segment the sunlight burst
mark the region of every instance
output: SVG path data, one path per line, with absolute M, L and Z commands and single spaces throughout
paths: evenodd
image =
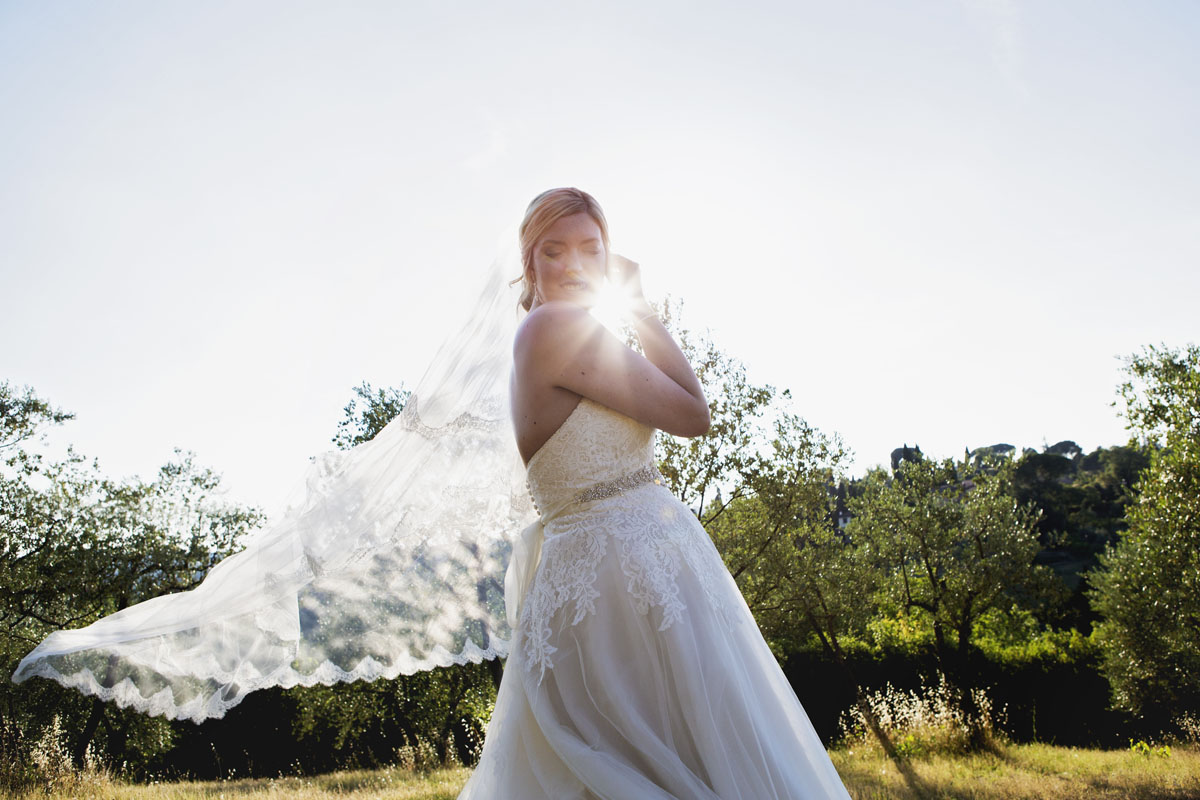
M 629 306 L 629 298 L 611 281 L 606 280 L 597 293 L 597 300 L 589 312 L 609 330 L 620 337 L 623 324 L 622 319 Z

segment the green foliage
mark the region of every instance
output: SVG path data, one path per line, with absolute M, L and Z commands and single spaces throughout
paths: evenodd
M 868 620 L 866 627 L 868 640 L 873 651 L 878 653 L 895 652 L 914 654 L 931 650 L 933 646 L 933 629 L 928 615 L 893 612 L 891 613 L 880 613 Z
M 1074 663 L 1098 656 L 1099 648 L 1095 635 L 1085 635 L 1077 629 L 1058 629 L 1045 627 L 1031 610 L 1016 605 L 1006 609 L 998 607 L 990 609 L 979 616 L 974 625 L 970 639 L 971 645 L 983 659 L 1012 668 L 1023 667 L 1036 662 Z M 894 614 L 871 618 L 867 624 L 868 648 L 874 657 L 881 658 L 890 653 L 916 655 L 934 650 L 935 641 L 930 614 Z
M 301 748 L 323 749 L 333 756 L 333 764 L 368 766 L 395 762 L 399 749 L 431 747 L 441 763 L 453 762 L 474 764 L 483 744 L 483 735 L 496 698 L 487 664 L 469 664 L 422 672 L 389 680 L 300 688 L 292 692 L 295 709 L 291 727 Z
M 0 383 L 0 452 L 9 451 L 39 434 L 39 430 L 48 425 L 59 425 L 74 418 L 74 415 L 52 407 L 48 402 L 36 395 L 31 387 L 26 387 L 22 390 L 15 389 L 6 380 Z
M 1042 626 L 1030 610 L 1014 607 L 1006 610 L 994 609 L 981 616 L 974 628 L 972 642 L 986 659 L 1012 666 L 1054 661 L 1065 664 L 1093 658 L 1098 655 L 1099 646 L 1095 635 L 1084 635 L 1077 629 L 1055 629 Z
M 1058 627 L 1078 627 L 1087 632 L 1099 618 L 1087 600 L 1089 585 L 1085 575 L 1099 564 L 1099 555 L 1126 530 L 1126 509 L 1136 497 L 1134 486 L 1149 463 L 1150 451 L 1139 445 L 1099 448 L 1085 455 L 1073 442 L 1061 442 L 1040 452 L 1027 450 L 1017 463 L 1014 475 L 1014 493 L 1019 502 L 1032 504 L 1043 511 L 1036 528 L 1043 547 L 1037 562 L 1052 568 L 1070 593 L 1063 604 L 1045 610 L 1041 622 Z
M 389 422 L 402 411 L 411 394 L 407 389 L 390 387 L 374 388 L 366 381 L 353 389 L 354 395 L 344 409 L 345 416 L 338 424 L 338 429 L 332 441 L 339 449 L 348 449 L 356 445 L 370 440 Z
M 977 701 L 976 647 L 973 640 L 979 626 L 997 622 L 991 611 L 1036 607 L 1052 596 L 1057 585 L 1049 570 L 1033 563 L 1040 548 L 1036 532 L 1038 510 L 1012 497 L 1013 463 L 1007 459 L 968 458 L 962 461 L 911 459 L 900 462 L 894 474 L 876 469 L 863 480 L 849 504 L 854 516 L 847 528 L 849 538 L 875 566 L 879 579 L 878 606 L 929 630 L 939 667 L 958 688 L 955 695 L 964 705 L 962 712 L 971 727 L 973 746 L 986 746 L 989 739 L 987 712 Z
M 1043 631 L 1029 649 L 978 647 L 972 662 L 971 676 L 974 688 L 984 688 L 995 709 L 1005 709 L 1005 718 L 995 723 L 1007 738 L 1016 741 L 1047 741 L 1080 746 L 1124 746 L 1125 737 L 1136 734 L 1143 737 L 1158 735 L 1160 726 L 1144 724 L 1108 707 L 1109 684 L 1099 672 L 1098 645 L 1089 637 L 1070 632 Z M 783 667 L 820 737 L 828 744 L 838 739 L 839 721 L 846 713 L 861 717 L 855 685 L 847 680 L 848 671 L 856 676 L 859 692 L 865 697 L 891 686 L 905 692 L 921 692 L 922 688 L 937 684 L 941 668 L 931 643 L 931 635 L 916 628 L 909 628 L 924 641 L 878 642 L 844 640 L 842 661 L 815 641 L 788 654 Z
M 771 435 L 762 451 L 744 460 L 735 496 L 720 513 L 710 505 L 706 526 L 768 641 L 782 654 L 812 633 L 823 639 L 847 635 L 865 620 L 861 592 L 849 591 L 851 586 L 862 588 L 870 579 L 842 537 L 831 527 L 832 493 L 843 452 L 838 442 L 824 436 L 795 414 L 776 407 Z
M 1168 744 L 1156 747 L 1152 745 L 1144 740 L 1137 740 L 1130 738 L 1130 753 L 1146 757 L 1156 756 L 1162 758 L 1169 758 L 1171 754 L 1171 749 Z
M 846 530 L 852 541 L 869 550 L 885 576 L 881 599 L 905 614 L 929 621 L 937 654 L 952 675 L 962 674 L 976 625 L 989 611 L 1017 606 L 1028 608 L 1042 603 L 1053 590 L 1054 583 L 1047 569 L 1033 564 L 1040 547 L 1036 533 L 1037 509 L 1019 503 L 1012 495 L 1013 464 L 1007 460 L 979 466 L 971 462 L 912 460 L 901 463 L 895 475 L 876 469 L 862 482 L 860 494 L 849 502 L 854 517 Z
M 1144 444 L 1154 449 L 1151 464 L 1137 485 L 1138 499 L 1128 511 L 1129 531 L 1101 557 L 1101 569 L 1093 574 L 1092 606 L 1104 618 L 1096 630 L 1104 652 L 1103 669 L 1112 686 L 1114 703 L 1132 711 L 1163 716 L 1200 709 L 1200 348 L 1193 346 L 1180 350 L 1149 348 L 1129 359 L 1125 368 L 1129 379 L 1120 387 L 1129 427 Z
M 218 502 L 219 476 L 197 464 L 193 455 L 176 451 L 176 460 L 164 466 L 153 482 L 105 478 L 98 466 L 71 450 L 63 460 L 48 461 L 31 446 L 45 435 L 45 428 L 71 419 L 71 415 L 56 410 L 29 389 L 19 393 L 7 383 L 0 383 L 0 426 L 4 464 L 0 479 L 0 666 L 10 675 L 22 657 L 55 629 L 77 627 L 158 594 L 193 588 L 217 561 L 237 549 L 239 540 L 262 521 L 258 511 Z M 170 747 L 175 735 L 168 722 L 108 706 L 48 681 L 36 680 L 17 685 L 5 680 L 0 687 L 0 758 L 25 762 L 44 732 L 59 722 L 72 739 L 70 746 L 76 764 L 83 764 L 88 748 L 110 763 L 128 762 L 134 770 Z
M 759 461 L 766 439 L 762 421 L 777 396 L 774 387 L 754 385 L 748 379 L 744 364 L 721 350 L 708 335 L 699 335 L 681 326 L 681 305 L 668 303 L 660 315 L 692 365 L 708 399 L 710 411 L 710 429 L 707 435 L 687 439 L 663 435 L 657 439 L 657 457 L 660 471 L 673 492 L 698 515 L 706 526 L 724 512 L 730 504 L 752 492 L 744 477 Z
M 791 409 L 791 394 L 749 382 L 744 364 L 722 351 L 708 335 L 699 335 L 680 326 L 679 308 L 668 305 L 662 314 L 697 373 L 709 401 L 711 426 L 707 436 L 684 439 L 660 435 L 658 445 L 659 468 L 677 497 L 692 506 L 717 547 L 769 643 L 779 656 L 814 634 L 824 640 L 848 634 L 865 621 L 863 593 L 850 589 L 870 580 L 831 523 L 834 495 L 845 453 L 839 439 L 821 433 Z

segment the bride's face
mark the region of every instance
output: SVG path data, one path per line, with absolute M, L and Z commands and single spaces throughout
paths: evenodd
M 607 255 L 599 225 L 588 213 L 581 213 L 561 218 L 549 228 L 537 243 L 533 252 L 533 266 L 537 289 L 542 301 L 565 300 L 587 307 L 594 305 L 606 276 Z

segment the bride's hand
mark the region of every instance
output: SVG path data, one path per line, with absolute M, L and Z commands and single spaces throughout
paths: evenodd
M 608 256 L 607 269 L 608 280 L 618 289 L 624 301 L 622 309 L 626 315 L 642 316 L 650 307 L 644 297 L 641 279 L 640 266 L 635 262 L 621 255 L 610 252 Z

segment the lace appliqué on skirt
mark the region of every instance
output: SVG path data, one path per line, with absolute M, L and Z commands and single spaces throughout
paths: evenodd
M 696 575 L 712 608 L 725 617 L 724 602 L 715 588 L 726 568 L 706 532 L 689 510 L 659 485 L 651 483 L 615 494 L 606 493 L 594 507 L 555 520 L 557 531 L 545 538 L 539 565 L 521 612 L 520 627 L 523 635 L 527 670 L 539 669 L 539 684 L 547 669 L 553 667 L 552 620 L 564 608 L 573 627 L 595 612 L 600 593 L 595 587 L 599 565 L 613 540 L 629 594 L 639 612 L 648 615 L 653 607 L 662 610 L 661 631 L 682 620 L 686 606 L 680 598 L 677 578 L 684 567 Z

